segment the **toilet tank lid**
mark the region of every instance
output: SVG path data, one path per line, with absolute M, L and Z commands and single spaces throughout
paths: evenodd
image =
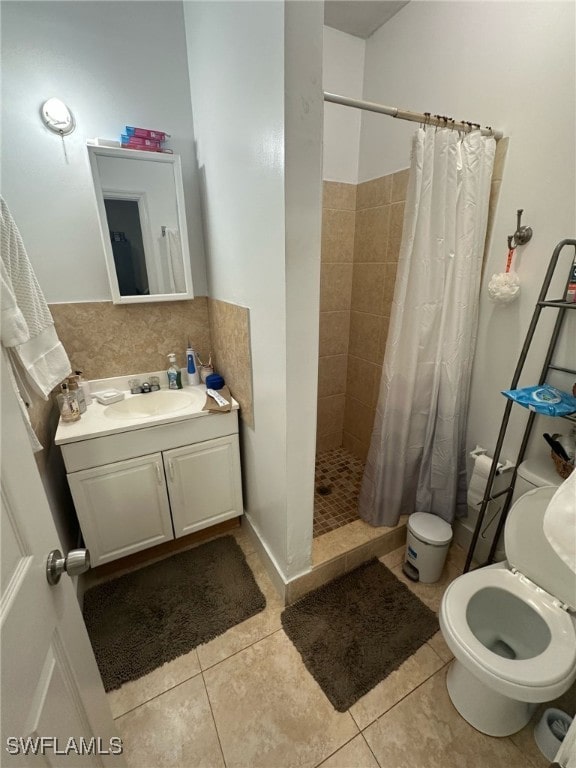
M 572 609 L 576 609 L 576 581 L 574 572 L 553 548 L 544 532 L 544 516 L 549 503 L 556 492 L 557 487 L 544 487 L 532 490 L 520 497 L 512 507 L 505 524 L 505 550 L 509 564 L 538 586 Z
M 535 487 L 552 486 L 559 486 L 562 480 L 556 471 L 552 460 L 549 454 L 545 456 L 534 456 L 522 462 L 518 467 L 518 475 L 526 481 Z
M 426 543 L 438 546 L 446 544 L 450 542 L 452 538 L 452 528 L 448 523 L 435 514 L 418 512 L 410 515 L 408 519 L 408 528 L 417 538 Z

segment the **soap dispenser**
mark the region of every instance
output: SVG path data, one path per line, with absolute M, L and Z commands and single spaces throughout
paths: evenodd
M 168 388 L 172 390 L 182 389 L 181 373 L 180 369 L 176 366 L 176 357 L 174 353 L 170 353 L 168 357 L 170 365 L 167 371 L 168 383 Z

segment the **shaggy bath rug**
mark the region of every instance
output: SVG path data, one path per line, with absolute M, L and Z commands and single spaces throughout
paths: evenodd
M 310 593 L 284 611 L 282 615 L 283 628 L 301 655 L 305 665 L 337 711 L 344 712 L 398 667 L 438 630 L 437 616 L 426 606 L 378 560 L 374 559 L 356 569 Z
M 106 691 L 112 690 L 131 680 L 138 678 L 200 645 L 209 641 L 264 609 L 266 601 L 256 583 L 242 551 L 232 536 L 224 536 L 87 590 L 84 599 L 84 618 Z

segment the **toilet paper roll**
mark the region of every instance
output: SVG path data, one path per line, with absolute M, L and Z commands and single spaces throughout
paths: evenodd
M 486 488 L 488 478 L 492 464 L 492 458 L 485 455 L 481 455 L 476 458 L 472 475 L 468 488 L 468 493 L 467 497 L 469 506 L 478 509 L 482 502 Z M 492 488 L 492 495 L 505 488 L 507 484 L 507 479 L 505 475 L 496 475 Z

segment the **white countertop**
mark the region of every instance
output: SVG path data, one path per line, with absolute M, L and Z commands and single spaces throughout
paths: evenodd
M 210 416 L 218 417 L 219 414 L 201 410 L 206 399 L 196 398 L 191 405 L 175 412 L 153 416 L 121 417 L 113 417 L 105 413 L 110 406 L 102 405 L 94 399 L 78 422 L 65 423 L 60 420 L 55 437 L 55 443 L 59 445 L 69 443 L 165 424 Z M 91 381 L 90 386 L 92 392 L 113 388 L 124 392 L 126 399 L 134 397 L 145 398 L 147 394 L 132 395 L 127 387 L 128 378 L 138 378 L 143 381 L 156 373 L 127 376 Z M 197 392 L 205 395 L 206 388 L 203 384 L 194 386 L 185 386 L 176 392 Z M 239 405 L 232 397 L 232 410 L 238 410 Z M 162 391 L 170 391 L 163 385 Z M 198 399 L 202 404 L 198 405 Z

